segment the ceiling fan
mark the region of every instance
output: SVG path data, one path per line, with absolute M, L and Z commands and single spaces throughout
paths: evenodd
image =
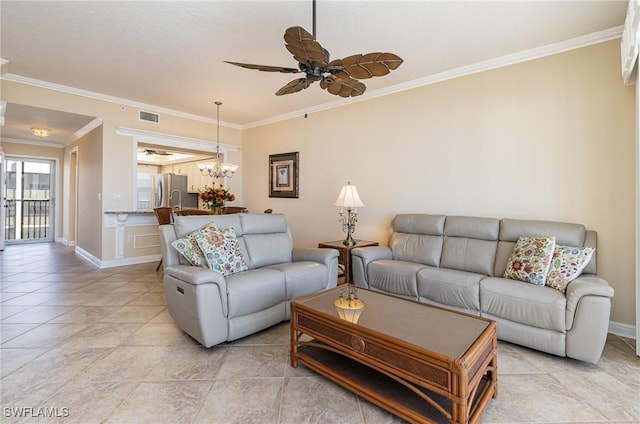
M 281 88 L 275 93 L 277 96 L 295 93 L 307 88 L 314 82 L 319 81 L 320 87 L 332 94 L 344 97 L 352 97 L 361 95 L 366 91 L 366 86 L 358 80 L 385 75 L 396 69 L 402 64 L 403 60 L 393 53 L 383 53 L 377 52 L 365 54 L 358 54 L 330 61 L 330 53 L 315 40 L 316 30 L 316 0 L 313 0 L 313 36 L 301 27 L 297 26 L 286 29 L 284 36 L 285 46 L 298 62 L 298 68 L 262 65 L 225 61 L 227 63 L 245 68 L 268 72 L 291 73 L 305 73 L 305 77 L 293 80 Z
M 157 155 L 166 156 L 173 155 L 171 154 L 173 153 L 162 150 L 148 149 L 149 148 L 141 150 L 148 156 L 153 155 Z

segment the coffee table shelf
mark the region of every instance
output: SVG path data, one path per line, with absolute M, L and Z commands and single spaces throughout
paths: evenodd
M 495 322 L 468 315 L 433 307 L 408 300 L 361 289 L 357 292 L 366 305 L 360 321 L 356 324 L 340 319 L 332 304 L 339 295 L 341 289 L 333 289 L 292 303 L 291 328 L 291 361 L 294 368 L 300 363 L 394 414 L 410 422 L 450 422 L 463 423 L 479 421 L 491 398 L 497 396 L 497 342 Z M 450 342 L 430 338 L 442 329 L 434 328 L 425 332 L 427 337 L 421 336 L 420 326 L 444 326 L 447 334 L 457 334 L 458 339 Z M 396 331 L 404 325 L 412 326 L 406 332 Z M 393 310 L 393 318 L 387 315 Z

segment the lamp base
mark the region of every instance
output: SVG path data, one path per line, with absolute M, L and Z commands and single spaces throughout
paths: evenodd
M 346 239 L 342 241 L 345 246 L 352 246 L 356 244 L 356 240 L 352 239 Z

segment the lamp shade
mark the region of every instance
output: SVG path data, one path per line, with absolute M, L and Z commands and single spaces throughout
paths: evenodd
M 363 207 L 364 205 L 358 194 L 357 190 L 355 185 L 351 185 L 350 182 L 347 185 L 342 187 L 339 195 L 335 203 L 335 206 L 350 208 Z

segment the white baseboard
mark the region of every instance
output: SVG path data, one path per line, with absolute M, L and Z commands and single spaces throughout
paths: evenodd
M 609 322 L 608 333 L 635 340 L 636 338 L 636 326 L 617 322 Z
M 99 268 L 108 268 L 120 266 L 132 265 L 153 262 L 159 262 L 161 258 L 161 254 L 157 254 L 153 255 L 127 258 L 102 261 Z
M 161 257 L 161 254 L 157 254 L 153 255 L 120 259 L 108 260 L 103 261 L 93 255 L 80 247 L 76 246 L 75 248 L 75 252 L 82 257 L 86 259 L 92 263 L 96 266 L 100 268 L 109 268 L 113 267 L 139 264 L 160 261 Z
M 95 266 L 100 267 L 101 262 L 100 259 L 78 246 L 76 246 L 74 250 L 78 255 L 86 259 L 95 265 Z
M 62 244 L 67 247 L 72 247 L 76 246 L 76 242 L 75 240 L 71 241 L 66 238 L 62 238 L 58 241 Z

